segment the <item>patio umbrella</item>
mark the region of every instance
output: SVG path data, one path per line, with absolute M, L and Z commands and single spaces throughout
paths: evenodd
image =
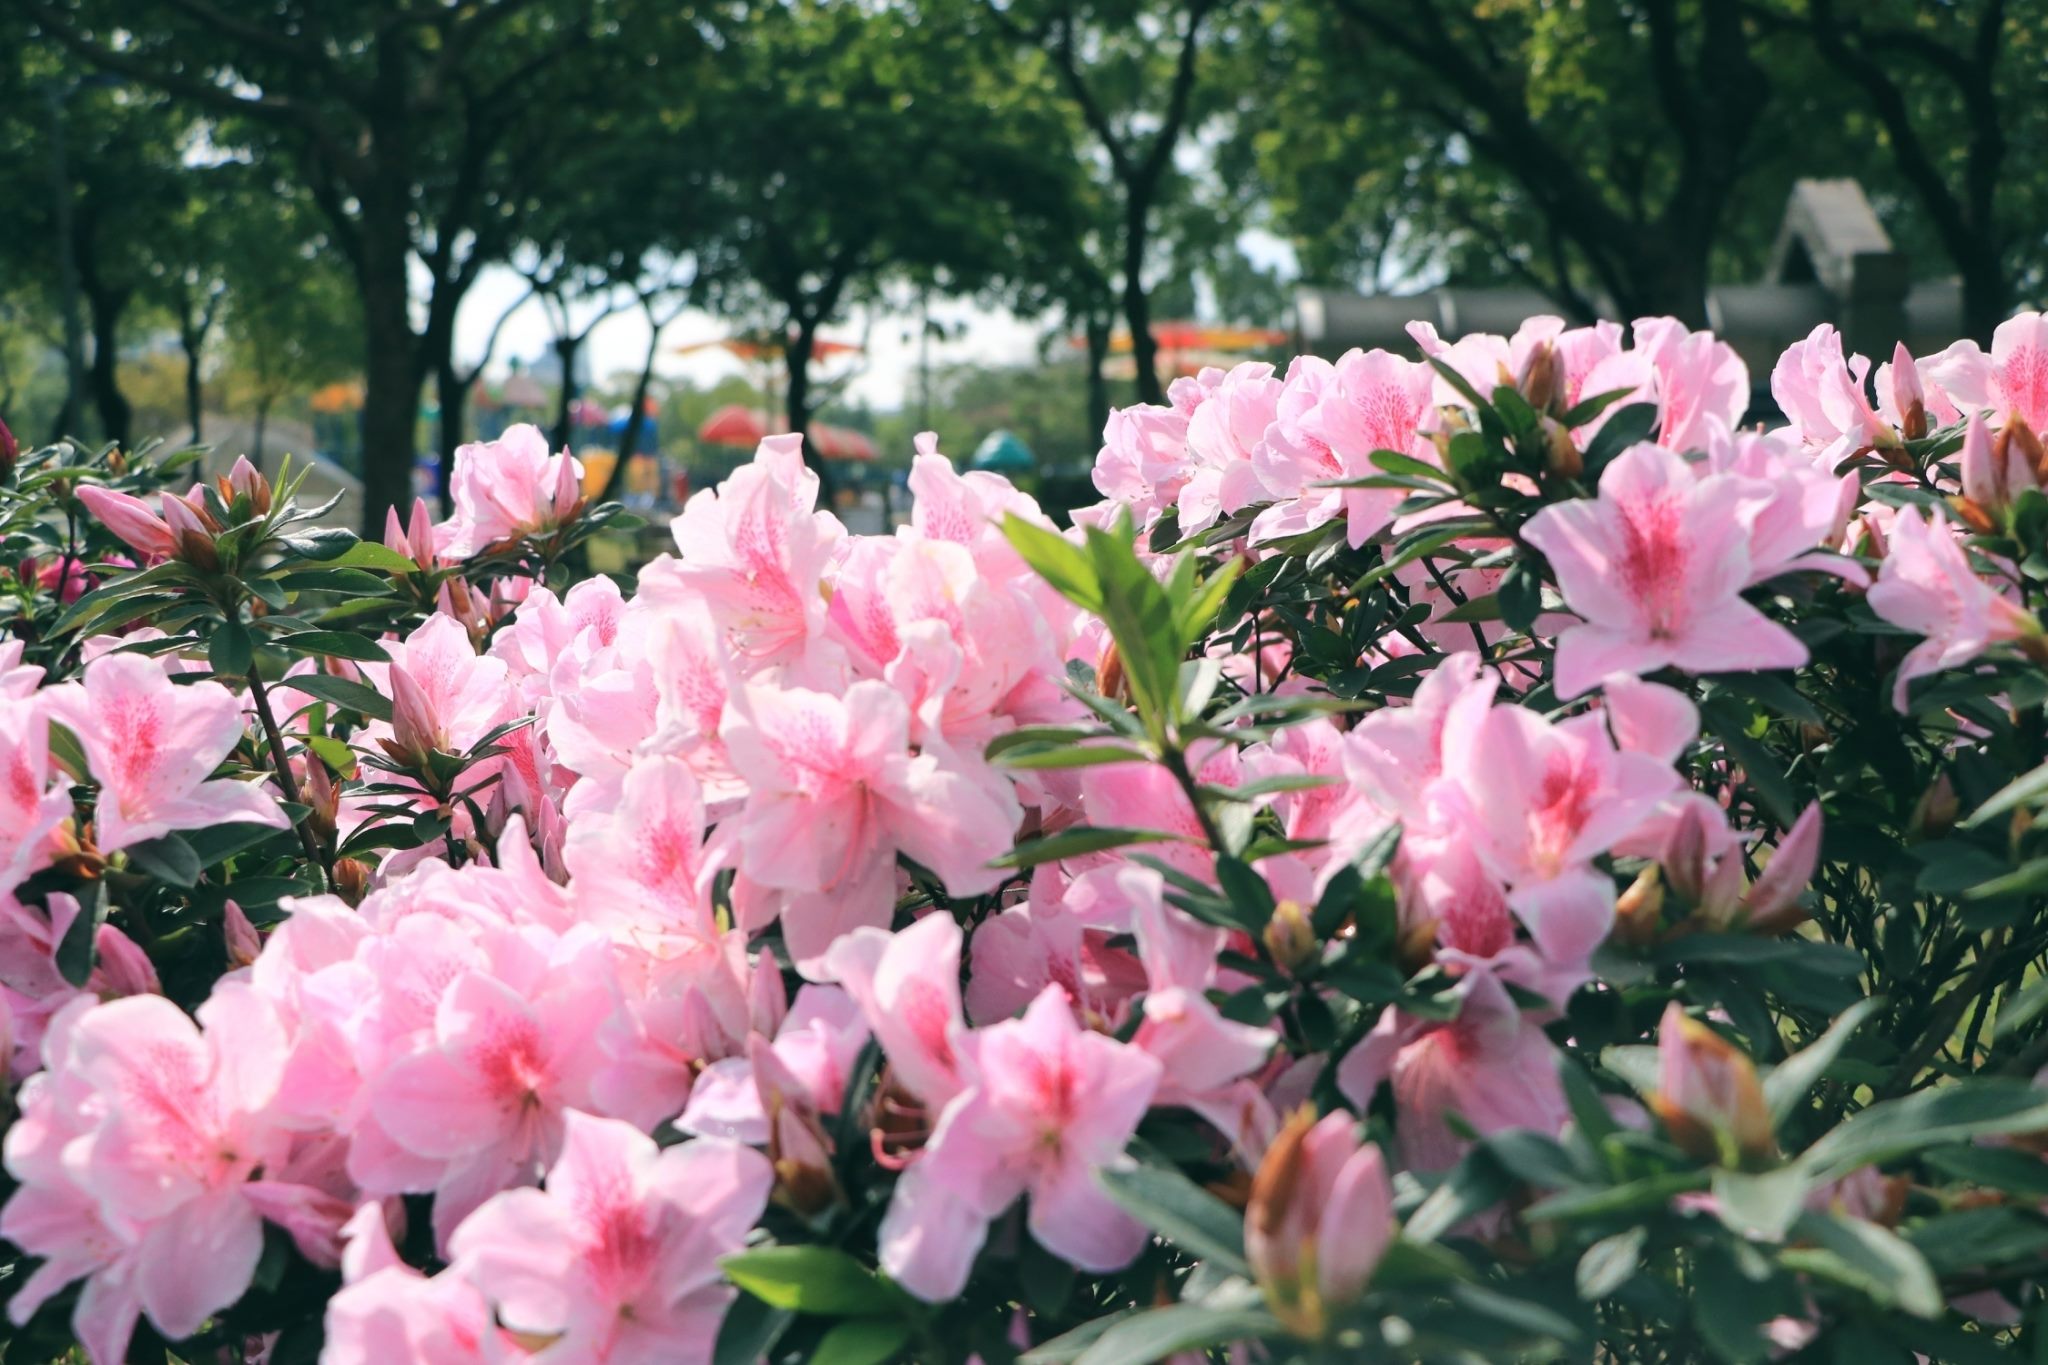
M 766 436 L 787 430 L 779 416 L 772 426 L 756 410 L 737 403 L 718 408 L 698 428 L 697 437 L 700 443 L 751 450 Z M 812 423 L 807 437 L 811 445 L 824 459 L 873 460 L 878 456 L 871 439 L 863 433 L 822 423 Z

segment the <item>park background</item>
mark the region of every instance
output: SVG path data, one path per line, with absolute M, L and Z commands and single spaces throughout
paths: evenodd
M 724 476 L 766 430 L 804 430 L 851 525 L 879 530 L 898 508 L 915 432 L 935 429 L 945 453 L 1003 469 L 1059 509 L 1095 500 L 1086 475 L 1110 406 L 1162 398 L 1171 379 L 1202 367 L 1362 344 L 1404 347 L 1410 317 L 1455 335 L 1550 310 L 1576 320 L 1670 314 L 1719 331 L 1749 356 L 1764 416 L 1770 356 L 1823 320 L 1881 360 L 1895 339 L 1976 337 L 2043 293 L 2048 264 L 2048 5 L 2039 0 L 1473 0 L 786 0 L 0 0 L 0 418 L 25 440 L 205 442 L 273 468 L 283 452 L 315 458 L 349 518 L 380 532 L 385 507 L 435 495 L 454 447 L 530 420 L 584 457 L 590 486 L 654 511 Z

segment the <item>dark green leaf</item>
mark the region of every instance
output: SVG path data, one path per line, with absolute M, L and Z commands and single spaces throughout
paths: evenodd
M 1156 1232 L 1193 1255 L 1211 1261 L 1236 1274 L 1249 1274 L 1244 1257 L 1242 1216 L 1172 1167 L 1141 1163 L 1123 1170 L 1105 1169 L 1098 1176 L 1114 1202 Z
M 189 889 L 196 884 L 203 871 L 201 860 L 190 844 L 178 834 L 170 833 L 151 840 L 127 846 L 125 852 L 132 863 L 150 875 L 177 887 Z
M 855 1317 L 899 1314 L 909 1301 L 903 1292 L 846 1252 L 822 1245 L 769 1246 L 726 1257 L 720 1262 L 728 1278 L 746 1292 L 775 1307 L 806 1313 Z
M 390 658 L 381 645 L 365 636 L 336 631 L 303 631 L 277 638 L 274 642 L 277 646 L 298 655 L 332 657 L 361 662 L 386 662 Z

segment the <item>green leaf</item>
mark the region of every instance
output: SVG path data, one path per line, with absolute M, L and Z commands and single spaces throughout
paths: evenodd
M 1021 869 L 1133 844 L 1172 841 L 1179 837 L 1163 831 L 1103 826 L 1073 826 L 1052 835 L 1024 842 L 991 862 L 994 867 Z
M 1522 634 L 1529 634 L 1541 608 L 1542 580 L 1527 560 L 1518 560 L 1505 573 L 1496 591 L 1500 617 L 1509 627 Z
M 1123 1309 L 1092 1320 L 1035 1347 L 1018 1357 L 1018 1365 L 1071 1365 L 1091 1346 L 1116 1325 L 1136 1315 L 1136 1310 Z
M 885 1316 L 901 1312 L 909 1301 L 902 1291 L 846 1252 L 823 1245 L 768 1246 L 731 1255 L 720 1261 L 728 1278 L 745 1291 L 772 1306 L 805 1313 L 855 1317 Z
M 274 644 L 295 654 L 331 657 L 361 662 L 387 662 L 389 657 L 381 645 L 368 637 L 347 632 L 314 630 L 300 632 L 275 638 Z
M 1615 409 L 1587 445 L 1584 454 L 1583 480 L 1590 484 L 1596 482 L 1608 463 L 1628 448 L 1649 438 L 1658 425 L 1660 416 L 1657 405 L 1650 403 L 1635 403 Z
M 1708 728 L 1719 738 L 1733 760 L 1742 766 L 1748 783 L 1769 813 L 1782 824 L 1789 826 L 1797 819 L 1798 808 L 1790 783 L 1776 757 L 1757 740 L 1748 734 L 1748 717 L 1746 711 L 1716 699 L 1701 705 L 1701 711 Z
M 104 918 L 107 906 L 104 882 L 95 882 L 91 893 L 83 898 L 79 910 L 67 929 L 54 954 L 56 967 L 67 984 L 80 989 L 84 988 L 95 965 L 97 928 Z
M 770 1358 L 773 1348 L 796 1318 L 790 1310 L 774 1308 L 749 1295 L 741 1295 L 730 1304 L 721 1322 L 714 1349 L 713 1365 L 757 1365 Z
M 1965 829 L 1975 827 L 2024 805 L 2031 805 L 2048 797 L 2048 764 L 2044 764 L 2012 781 L 1977 808 L 1962 824 Z
M 321 700 L 367 717 L 388 722 L 392 719 L 392 705 L 389 699 L 368 685 L 322 673 L 294 675 L 286 685 Z
M 1861 1292 L 1881 1306 L 1899 1308 L 1915 1316 L 1933 1318 L 1943 1313 L 1946 1304 L 1935 1276 L 1922 1254 L 1897 1234 L 1870 1221 L 1808 1211 L 1794 1224 L 1794 1236 L 1814 1246 L 1791 1248 L 1781 1253 L 1781 1262 L 1797 1270 L 1831 1280 Z
M 1119 1319 L 1074 1360 L 1074 1365 L 1148 1365 L 1172 1355 L 1277 1334 L 1282 1330 L 1277 1320 L 1260 1309 L 1210 1308 L 1202 1304 L 1182 1303 Z M 1028 1356 L 1024 1359 L 1035 1362 L 1038 1357 Z
M 910 1339 L 913 1329 L 910 1323 L 901 1319 L 882 1318 L 848 1320 L 837 1324 L 825 1334 L 809 1357 L 809 1365 L 881 1365 L 897 1356 Z
M 1926 1148 L 1948 1145 L 1983 1136 L 2048 1129 L 2048 1092 L 2021 1081 L 1998 1078 L 1974 1078 L 1871 1105 L 1823 1136 L 1800 1157 L 1818 1182 L 1837 1178 L 1867 1164 L 1883 1163 Z
M 2036 1154 L 2015 1148 L 1967 1145 L 1932 1150 L 1922 1158 L 1927 1165 L 1950 1177 L 1988 1188 L 1998 1189 L 2032 1201 L 2048 1201 L 2048 1164 Z
M 1245 927 L 1254 932 L 1265 927 L 1273 915 L 1276 905 L 1271 889 L 1263 877 L 1240 858 L 1220 853 L 1216 859 L 1216 871 L 1219 884 Z
M 1249 1275 L 1244 1248 L 1242 1216 L 1173 1167 L 1147 1163 L 1120 1170 L 1104 1168 L 1098 1175 L 1113 1201 L 1145 1225 L 1198 1258 L 1212 1262 L 1234 1274 Z
M 1023 770 L 1055 770 L 1151 761 L 1148 754 L 1122 745 L 1091 743 L 1092 744 L 1042 748 L 1012 747 L 1002 752 L 994 761 L 1004 767 Z
M 1231 589 L 1241 575 L 1246 561 L 1233 558 L 1209 575 L 1195 592 L 1180 605 L 1177 622 L 1184 650 L 1186 646 L 1200 639 L 1215 619 Z
M 125 852 L 132 863 L 153 877 L 178 887 L 189 889 L 195 885 L 203 871 L 201 860 L 190 844 L 178 834 L 170 833 L 151 840 L 126 846 Z
M 1568 1319 L 1536 1302 L 1499 1291 L 1481 1283 L 1458 1281 L 1447 1286 L 1448 1296 L 1457 1307 L 1531 1336 L 1559 1341 L 1572 1341 L 1580 1335 L 1577 1327 Z
M 303 569 L 280 574 L 274 581 L 277 587 L 289 592 L 313 591 L 342 593 L 354 597 L 370 597 L 390 595 L 394 587 L 387 578 L 361 570 L 328 566 L 317 569 Z
M 1880 1007 L 1878 998 L 1866 998 L 1844 1011 L 1819 1039 L 1771 1071 L 1763 1080 L 1763 1089 L 1774 1125 L 1790 1116 L 1814 1086 L 1818 1084 L 1857 1028 Z
M 2010 1264 L 2035 1258 L 2048 1249 L 2048 1222 L 2037 1212 L 2010 1207 L 1982 1207 L 1956 1210 L 1918 1222 L 1904 1230 L 1905 1238 L 1923 1255 L 1937 1272 L 1946 1274 Z
M 226 677 L 239 677 L 248 673 L 253 653 L 253 637 L 247 626 L 238 619 L 224 622 L 215 629 L 209 641 L 208 658 L 214 674 Z
M 1091 527 L 1085 531 L 1088 554 L 1102 594 L 1097 612 L 1116 643 L 1135 706 L 1155 739 L 1164 731 L 1186 641 L 1180 634 L 1177 606 L 1169 591 L 1137 557 L 1127 538 Z M 1193 561 L 1183 558 L 1182 567 Z
M 1001 524 L 1004 535 L 1028 565 L 1067 599 L 1085 610 L 1099 612 L 1102 600 L 1102 585 L 1088 554 L 1058 533 L 1009 513 Z
M 1780 1241 L 1800 1214 L 1812 1184 L 1803 1168 L 1796 1163 L 1768 1172 L 1752 1174 L 1716 1169 L 1711 1186 L 1723 1224 L 1740 1235 L 1766 1241 Z
M 1666 1207 L 1673 1196 L 1705 1188 L 1709 1180 L 1704 1171 L 1678 1171 L 1644 1178 L 1609 1187 L 1561 1192 L 1538 1201 L 1522 1212 L 1525 1221 L 1557 1220 L 1562 1221 L 1637 1213 L 1649 1209 Z
M 241 851 L 259 844 L 279 834 L 280 830 L 269 826 L 244 822 L 233 822 L 182 832 L 182 838 L 191 849 L 202 867 L 212 867 Z
M 1575 1273 L 1575 1287 L 1580 1298 L 1589 1301 L 1603 1300 L 1636 1275 L 1642 1264 L 1642 1251 L 1648 1235 L 1647 1227 L 1637 1226 L 1600 1240 L 1587 1249 L 1578 1262 Z

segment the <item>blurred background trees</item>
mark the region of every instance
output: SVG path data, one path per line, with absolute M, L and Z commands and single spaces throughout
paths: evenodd
M 1086 461 L 1111 402 L 1161 401 L 1172 374 L 1210 357 L 1198 325 L 1245 329 L 1219 359 L 1277 351 L 1301 284 L 1398 294 L 1441 285 L 1524 285 L 1570 315 L 1670 313 L 1703 324 L 1711 285 L 1759 279 L 1795 179 L 1854 176 L 1920 275 L 1958 280 L 1966 331 L 1982 339 L 2017 305 L 2040 302 L 2048 269 L 2047 5 L 2038 0 L 1580 0 L 902 0 L 860 5 L 820 0 L 462 0 L 0 0 L 0 417 L 26 434 L 134 441 L 151 435 L 323 451 L 360 477 L 364 517 L 409 499 L 460 441 L 523 414 L 579 445 L 658 454 L 702 480 L 726 458 L 692 440 L 699 423 L 729 407 L 774 430 L 853 429 L 897 466 L 924 420 L 962 457 L 993 430 L 1010 430 L 1044 470 Z M 677 345 L 723 337 L 747 357 L 740 377 L 689 384 L 669 364 Z M 974 332 L 996 317 L 1019 317 L 1044 337 L 1035 358 L 972 359 Z M 891 410 L 869 411 L 873 363 L 888 341 L 902 369 Z M 501 348 L 504 320 L 546 315 L 548 342 Z

